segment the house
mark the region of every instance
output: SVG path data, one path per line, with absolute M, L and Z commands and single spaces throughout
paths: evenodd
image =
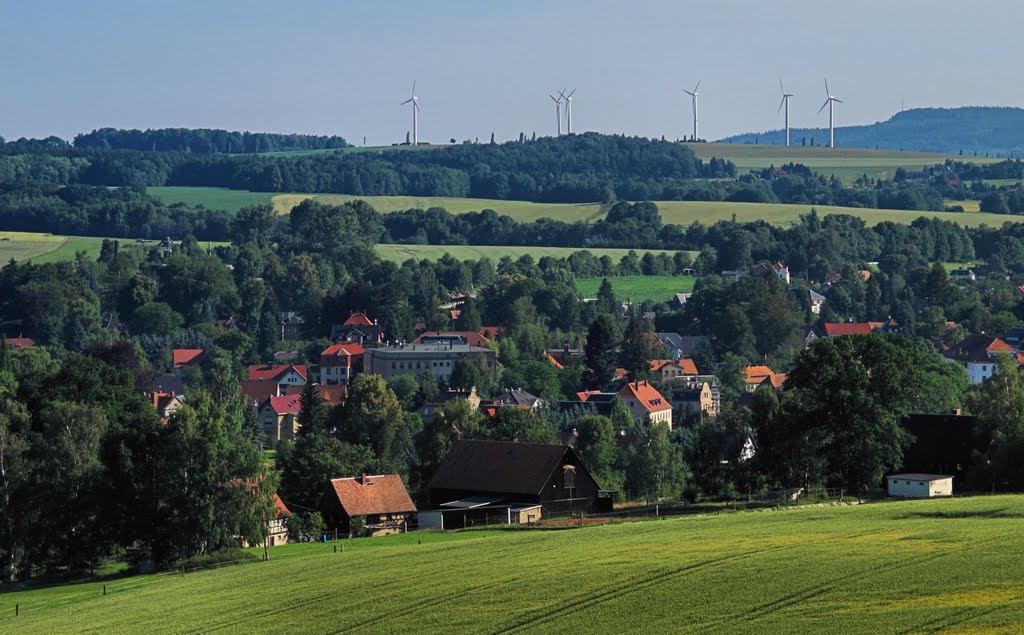
M 763 365 L 755 365 L 744 368 L 746 388 L 746 392 L 753 392 L 762 386 L 768 386 L 776 390 L 781 388 L 786 379 L 786 375 L 782 373 L 776 373 L 768 367 Z
M 173 368 L 174 374 L 180 377 L 184 371 L 184 369 L 189 367 L 198 366 L 204 353 L 204 349 L 172 349 Z
M 677 360 L 681 358 L 691 358 L 695 350 L 704 344 L 709 342 L 708 338 L 704 336 L 698 336 L 680 335 L 676 333 L 656 333 L 656 335 L 668 350 L 671 357 Z
M 458 363 L 464 360 L 477 363 L 493 377 L 497 369 L 495 352 L 491 349 L 463 344 L 411 344 L 365 349 L 363 363 L 364 372 L 380 375 L 387 379 L 398 375 L 429 371 L 439 379 L 447 383 L 450 379 L 453 370 Z
M 949 273 L 949 277 L 953 280 L 974 282 L 977 280 L 977 276 L 973 270 L 968 268 L 961 268 L 953 270 Z
M 363 474 L 359 477 L 332 479 L 321 500 L 319 510 L 327 527 L 352 537 L 358 537 L 359 533 L 375 536 L 404 532 L 415 516 L 417 510 L 399 475 L 371 475 Z M 354 518 L 362 521 L 353 523 Z M 358 532 L 361 524 L 363 532 Z
M 183 397 L 185 393 L 183 385 L 182 379 L 176 375 L 172 374 L 164 374 L 162 375 L 156 375 L 145 381 L 140 387 L 144 393 L 157 392 L 172 393 Z
M 995 362 L 998 354 L 1009 354 L 1016 362 L 1021 363 L 1023 357 L 1014 348 L 1001 339 L 981 334 L 973 334 L 968 336 L 944 354 L 948 361 L 961 363 L 966 369 L 970 384 L 976 384 L 981 383 L 993 375 L 996 366 Z
M 670 307 L 674 309 L 682 309 L 686 303 L 693 294 L 691 293 L 676 293 L 672 299 L 669 303 Z
M 240 383 L 240 389 L 249 402 L 258 406 L 264 403 L 267 399 L 284 394 L 282 387 L 275 379 L 258 380 L 244 381 Z
M 814 341 L 822 337 L 816 326 L 810 326 L 804 327 L 804 336 L 803 340 L 804 344 L 804 348 L 808 348 Z
M 575 399 L 559 401 L 555 406 L 562 412 L 581 412 L 597 414 L 610 418 L 614 412 L 615 402 L 618 398 L 617 393 L 610 393 L 594 390 L 596 391 L 585 391 L 576 393 Z
M 790 274 L 788 266 L 785 265 L 779 261 L 776 261 L 772 267 L 777 277 L 788 285 L 790 282 Z
M 806 309 L 809 309 L 812 314 L 819 315 L 826 298 L 822 295 L 810 289 L 793 289 L 792 291 L 800 306 Z
M 538 408 L 543 404 L 543 400 L 521 389 L 509 389 L 495 396 L 493 400 L 489 401 L 484 405 L 503 407 L 516 407 L 529 410 L 533 410 Z
M 343 324 L 332 326 L 331 339 L 336 342 L 341 341 L 355 342 L 363 346 L 376 345 L 384 342 L 384 335 L 382 330 L 375 320 L 370 320 L 363 312 L 357 312 L 350 315 Z
M 280 336 L 281 340 L 286 341 L 297 341 L 303 339 L 306 320 L 300 313 L 293 311 L 280 312 L 280 325 L 281 329 Z
M 7 345 L 16 351 L 35 347 L 36 343 L 33 339 L 24 337 L 18 337 L 16 338 L 8 338 L 5 340 Z
M 673 381 L 676 380 L 686 380 L 689 378 L 695 378 L 699 373 L 692 359 L 680 358 L 677 362 L 670 359 L 658 359 L 649 361 L 650 368 L 650 372 L 659 375 L 665 380 Z
M 307 365 L 285 364 L 258 364 L 248 366 L 248 381 L 265 381 L 270 380 L 275 381 L 280 387 L 281 391 L 287 386 L 292 385 L 303 386 L 307 380 Z
M 314 387 L 318 395 L 326 406 L 342 405 L 347 397 L 348 387 L 344 385 L 336 386 L 328 386 L 317 384 Z M 283 387 L 281 394 L 283 396 L 301 396 L 305 389 L 305 386 L 288 385 Z
M 279 496 L 275 492 L 275 501 L 273 514 L 266 522 L 267 531 L 266 546 L 278 546 L 288 544 L 288 535 L 287 518 L 292 514 Z
M 486 347 L 491 340 L 482 333 L 475 331 L 435 331 L 421 334 L 412 344 L 462 344 L 480 347 Z
M 347 342 L 333 344 L 320 353 L 320 384 L 329 386 L 340 385 L 348 385 L 356 374 L 362 369 L 363 357 L 365 350 L 360 344 L 353 342 Z
M 417 412 L 421 418 L 425 423 L 430 422 L 433 418 L 436 412 L 455 399 L 465 399 L 469 404 L 471 409 L 475 410 L 479 408 L 481 404 L 481 400 L 477 393 L 476 388 L 472 387 L 469 392 L 458 390 L 449 390 L 441 393 L 431 402 L 423 404 Z
M 433 508 L 448 508 L 464 519 L 479 517 L 482 507 L 504 506 L 509 518 L 513 508 L 540 506 L 537 517 L 597 511 L 599 487 L 574 450 L 569 446 L 478 440 L 457 440 L 429 482 L 429 496 Z
M 953 477 L 944 475 L 907 473 L 893 475 L 886 478 L 889 495 L 895 497 L 905 497 L 924 498 L 940 496 L 951 496 L 953 492 Z
M 747 276 L 749 274 L 745 271 L 733 270 L 723 270 L 721 273 L 721 277 L 728 283 L 734 283 Z
M 671 431 L 672 426 L 672 404 L 662 396 L 660 392 L 646 381 L 626 383 L 618 392 L 619 397 L 629 409 L 634 419 L 640 421 L 649 416 L 651 423 L 665 422 Z
M 147 398 L 151 401 L 162 422 L 166 423 L 175 412 L 184 404 L 184 400 L 181 396 L 172 392 L 152 391 L 146 393 Z
M 299 395 L 285 395 L 281 396 L 269 397 L 261 406 L 259 412 L 260 418 L 263 424 L 263 431 L 274 440 L 295 440 L 301 425 L 298 419 L 301 409 L 301 400 Z
M 862 323 L 824 323 L 825 337 L 837 337 L 847 335 L 862 335 L 869 334 L 875 330 L 874 325 L 879 323 L 864 322 Z
M 569 342 L 564 342 L 562 348 L 558 349 L 547 349 L 546 354 L 555 365 L 560 368 L 567 366 L 580 365 L 584 364 L 584 354 L 582 349 L 570 348 Z
M 698 415 L 717 416 L 717 409 L 711 387 L 708 382 L 692 382 L 683 387 L 672 389 L 670 402 L 674 412 L 683 417 Z

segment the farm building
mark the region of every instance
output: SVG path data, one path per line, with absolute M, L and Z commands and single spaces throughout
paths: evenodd
M 461 440 L 456 442 L 436 472 L 429 485 L 431 504 L 436 508 L 455 508 L 461 506 L 464 511 L 487 506 L 503 506 L 524 510 L 537 505 L 544 516 L 596 512 L 599 488 L 574 450 L 569 446 L 477 440 Z M 484 500 L 487 505 L 475 505 Z
M 894 475 L 887 477 L 888 492 L 890 496 L 899 497 L 925 498 L 939 496 L 952 496 L 952 476 L 929 474 L 915 474 L 909 473 Z
M 319 510 L 328 528 L 352 536 L 356 533 L 360 521 L 368 535 L 376 536 L 402 532 L 406 530 L 409 522 L 417 511 L 399 475 L 368 475 L 364 474 L 358 477 L 333 479 L 322 497 Z M 354 524 L 353 519 L 360 519 Z

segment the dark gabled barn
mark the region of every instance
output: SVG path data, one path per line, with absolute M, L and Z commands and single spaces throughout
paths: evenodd
M 437 470 L 429 485 L 431 504 L 435 506 L 473 497 L 485 497 L 492 500 L 508 503 L 541 505 L 544 516 L 561 515 L 581 512 L 592 513 L 597 510 L 598 484 L 586 469 L 573 448 L 567 446 L 480 440 L 461 440 L 456 442 Z

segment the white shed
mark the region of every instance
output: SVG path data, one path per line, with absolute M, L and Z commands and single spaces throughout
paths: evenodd
M 941 496 L 951 496 L 953 492 L 952 482 L 954 477 L 942 475 L 909 473 L 887 476 L 888 494 L 894 497 L 906 497 L 923 498 Z

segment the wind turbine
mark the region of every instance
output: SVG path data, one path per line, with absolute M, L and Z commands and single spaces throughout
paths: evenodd
M 556 106 L 557 136 L 561 136 L 561 107 L 563 90 L 559 90 L 559 97 L 556 99 L 553 95 L 549 94 L 549 97 L 555 102 Z
M 826 106 L 829 108 L 829 117 L 830 139 L 829 147 L 834 148 L 834 103 L 845 103 L 832 95 L 829 89 L 826 77 L 825 82 L 827 98 L 823 105 L 818 112 L 819 115 Z
M 410 98 L 402 103 L 401 105 L 405 105 L 412 102 L 413 120 L 413 132 L 412 145 L 415 146 L 418 144 L 418 113 L 419 109 L 418 102 L 418 98 L 415 93 L 416 82 L 415 79 L 412 88 L 412 94 Z
M 786 93 L 784 87 L 781 77 L 780 78 L 780 88 L 782 92 L 782 99 L 779 106 L 779 111 L 781 111 L 784 105 L 785 109 L 785 145 L 786 147 L 790 146 L 790 127 L 789 104 L 789 98 L 796 95 L 792 94 Z
M 566 104 L 566 108 L 567 134 L 572 134 L 572 97 L 576 89 L 573 89 L 568 96 L 564 96 L 564 91 L 560 91 L 560 97 L 564 97 Z
M 695 141 L 699 138 L 698 133 L 698 99 L 699 93 L 698 91 L 701 81 L 699 80 L 692 92 L 685 89 L 682 91 L 691 96 L 693 109 L 693 136 L 692 140 Z

